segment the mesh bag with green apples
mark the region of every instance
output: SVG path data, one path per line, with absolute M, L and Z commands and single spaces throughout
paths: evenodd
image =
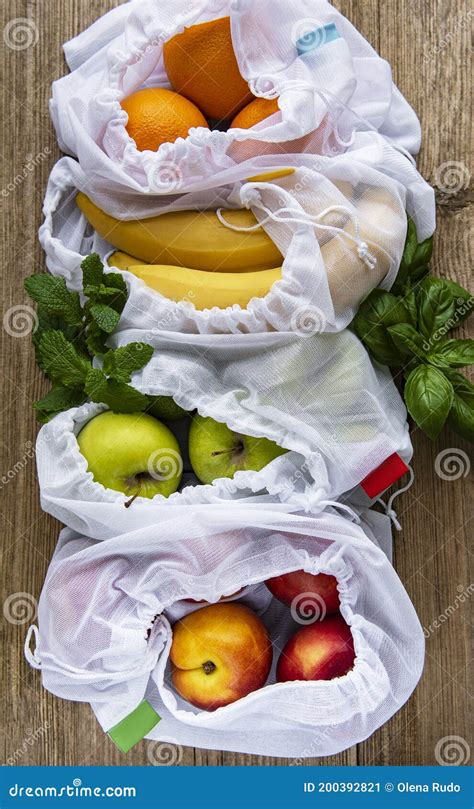
M 185 513 L 190 506 L 203 508 L 210 502 L 230 503 L 270 495 L 281 509 L 288 505 L 315 512 L 324 508 L 326 500 L 336 500 L 359 484 L 394 452 L 409 460 L 412 453 L 405 408 L 388 371 L 373 366 L 359 340 L 347 331 L 335 334 L 302 336 L 276 333 L 266 336 L 272 350 L 262 352 L 259 339 L 252 335 L 195 336 L 178 345 L 174 337 L 154 339 L 155 352 L 144 368 L 133 376 L 131 411 L 138 396 L 167 396 L 191 414 L 181 426 L 179 435 L 172 423 L 163 435 L 154 435 L 155 426 L 141 430 L 140 414 L 132 414 L 128 443 L 121 438 L 120 414 L 107 418 L 105 405 L 89 403 L 59 414 L 42 428 L 36 445 L 42 507 L 69 526 L 99 540 L 142 526 L 157 513 Z M 122 332 L 111 340 L 129 346 L 134 333 Z M 98 426 L 96 435 L 87 441 L 87 431 L 94 429 L 94 420 Z M 139 485 L 158 484 L 148 492 Z M 108 421 L 107 429 L 100 429 L 100 420 Z M 115 480 L 109 478 L 109 465 L 114 471 Z

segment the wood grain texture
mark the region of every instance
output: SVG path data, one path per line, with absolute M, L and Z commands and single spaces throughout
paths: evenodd
M 414 430 L 416 480 L 412 489 L 398 500 L 403 530 L 396 538 L 395 564 L 425 628 L 455 605 L 449 619 L 428 636 L 425 672 L 416 691 L 405 707 L 368 741 L 330 759 L 308 760 L 305 764 L 436 764 L 435 749 L 440 739 L 454 735 L 469 741 L 469 599 L 460 604 L 459 595 L 471 583 L 468 546 L 472 516 L 468 508 L 468 476 L 444 481 L 435 472 L 436 457 L 448 447 L 469 454 L 469 446 L 447 431 L 435 445 Z M 11 322 L 11 307 L 28 304 L 22 278 L 45 265 L 36 236 L 41 219 L 41 204 L 49 171 L 59 155 L 48 112 L 51 81 L 63 75 L 66 69 L 60 45 L 116 4 L 113 0 L 6 0 L 2 5 L 2 29 L 18 17 L 32 19 L 38 33 L 38 43 L 20 51 L 2 44 L 2 257 L 3 313 Z M 468 0 L 363 0 L 342 0 L 337 5 L 392 65 L 395 79 L 420 116 L 425 137 L 419 165 L 426 178 L 434 183 L 445 162 L 456 161 L 467 174 L 471 164 L 469 91 Z M 4 329 L 1 334 L 3 373 L 1 514 L 3 534 L 1 563 L 2 603 L 13 593 L 26 593 L 38 598 L 60 525 L 40 511 L 32 445 L 37 431 L 31 403 L 47 389 L 36 368 L 29 338 L 11 337 Z M 150 764 L 148 742 L 141 743 L 127 756 L 122 755 L 102 732 L 88 706 L 60 701 L 41 689 L 40 676 L 25 663 L 22 651 L 26 625 L 1 619 L 3 759 L 22 764 L 79 765 Z M 469 218 L 472 197 L 468 187 L 453 195 L 440 192 L 434 266 L 437 273 L 470 285 Z M 185 748 L 180 763 L 191 765 L 276 765 L 285 760 Z

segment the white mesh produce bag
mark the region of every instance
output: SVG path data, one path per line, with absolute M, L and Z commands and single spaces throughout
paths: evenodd
M 406 190 L 412 165 L 400 157 L 408 177 L 390 177 L 382 170 L 383 148 L 378 157 L 362 144 L 359 150 L 330 158 L 307 156 L 303 162 L 298 157 L 286 168 L 293 173 L 272 181 L 248 181 L 242 167 L 223 173 L 214 186 L 173 199 L 157 198 L 156 215 L 181 210 L 216 210 L 223 223 L 231 229 L 237 229 L 226 218 L 226 209 L 249 208 L 283 255 L 282 276 L 263 297 L 253 297 L 245 309 L 237 304 L 220 309 L 209 294 L 209 308 L 197 309 L 193 302 L 193 289 L 178 303 L 153 290 L 132 273 L 125 273 L 130 295 L 120 326 L 188 333 L 228 333 L 297 330 L 301 327 L 315 331 L 338 331 L 350 323 L 361 300 L 377 285 L 389 290 L 398 271 L 406 236 Z M 104 258 L 111 253 L 111 245 L 93 232 L 76 204 L 78 165 L 69 158 L 63 158 L 52 171 L 44 204 L 45 221 L 40 230 L 40 240 L 46 253 L 47 266 L 54 275 L 62 275 L 72 289 L 80 289 L 82 280 L 80 264 L 86 254 L 94 250 Z M 203 289 L 211 283 L 209 272 L 201 272 Z M 239 273 L 244 283 L 247 274 Z
M 412 453 L 405 408 L 387 369 L 374 369 L 362 345 L 349 331 L 333 335 L 298 336 L 275 333 L 265 335 L 265 347 L 255 335 L 196 336 L 191 341 L 153 337 L 155 355 L 141 373 L 134 376 L 134 385 L 149 395 L 171 395 L 181 407 L 225 423 L 238 434 L 270 439 L 290 451 L 271 462 L 259 472 L 239 471 L 232 480 L 223 477 L 210 485 L 188 485 L 168 498 L 158 495 L 151 500 L 139 497 L 128 510 L 124 507 L 127 497 L 94 481 L 75 439 L 84 424 L 105 408 L 100 405 L 87 404 L 58 415 L 40 431 L 37 443 L 37 463 L 43 508 L 74 529 L 99 539 L 140 528 L 156 519 L 157 511 L 180 517 L 192 506 L 241 500 L 267 493 L 283 506 L 287 504 L 315 512 L 358 485 L 394 452 L 409 460 Z M 116 343 L 133 341 L 136 335 L 125 332 L 115 336 Z M 175 458 L 170 458 L 172 465 L 180 462 Z
M 329 510 L 314 517 L 278 513 L 270 507 L 258 513 L 244 505 L 223 509 L 210 505 L 198 514 L 192 508 L 180 521 L 163 514 L 155 524 L 101 543 L 64 530 L 48 573 L 39 604 L 39 635 L 34 653 L 29 650 L 31 632 L 27 640 L 27 657 L 34 667 L 41 668 L 44 687 L 62 698 L 89 702 L 106 732 L 131 713 L 145 697 L 162 718 L 147 738 L 206 748 L 298 758 L 335 754 L 368 737 L 401 707 L 413 690 L 422 672 L 424 645 L 423 632 L 407 594 L 385 554 L 369 540 L 361 527 Z M 245 587 L 234 598 L 255 610 L 266 626 L 274 647 L 273 666 L 265 687 L 215 712 L 199 711 L 181 698 L 171 685 L 168 660 L 174 621 L 200 606 L 183 600 L 189 598 L 214 602 Z M 289 608 L 272 598 L 262 581 L 298 569 L 337 576 L 342 614 L 352 630 L 356 655 L 355 667 L 347 675 L 331 681 L 275 683 L 275 664 L 285 642 L 300 627 Z M 300 603 L 298 622 L 304 622 L 304 603 Z
M 416 115 L 392 82 L 390 66 L 337 10 L 324 0 L 238 0 L 190 2 L 185 0 L 133 0 L 105 16 L 64 47 L 71 73 L 53 84 L 51 111 L 61 149 L 78 158 L 95 200 L 108 198 L 110 208 L 123 193 L 171 193 L 176 182 L 185 190 L 244 159 L 266 152 L 317 151 L 312 134 L 316 130 L 325 150 L 348 144 L 357 129 L 378 131 L 398 149 L 416 155 L 420 144 L 420 128 Z M 126 130 L 127 117 L 119 102 L 142 87 L 170 87 L 163 61 L 163 44 L 177 33 L 192 25 L 230 15 L 233 44 L 241 73 L 256 97 L 279 98 L 280 112 L 250 130 L 210 131 L 202 127 L 191 129 L 187 138 L 163 144 L 157 152 L 139 152 Z

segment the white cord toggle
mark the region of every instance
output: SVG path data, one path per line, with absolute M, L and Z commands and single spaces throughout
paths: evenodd
M 351 242 L 357 245 L 357 251 L 360 258 L 371 271 L 377 266 L 377 258 L 369 252 L 368 246 L 361 236 L 359 220 L 351 210 L 345 206 L 339 205 L 333 205 L 323 210 L 320 214 L 313 216 L 303 211 L 301 217 L 296 216 L 293 209 L 289 207 L 282 207 L 274 212 L 259 202 L 259 206 L 266 213 L 266 217 L 254 226 L 237 226 L 225 219 L 222 208 L 217 209 L 216 214 L 219 222 L 228 228 L 237 232 L 251 233 L 257 230 L 270 221 L 274 221 L 278 223 L 301 224 L 312 224 L 315 228 L 343 236 Z M 334 212 L 343 213 L 353 222 L 355 236 L 347 232 L 344 228 L 322 224 L 319 220 Z M 286 216 L 280 214 L 291 214 Z
M 37 655 L 36 656 L 36 652 L 39 642 L 39 631 L 37 626 L 33 624 L 29 628 L 25 639 L 24 650 L 25 656 L 27 660 L 33 668 L 37 669 L 41 668 L 41 661 Z M 34 636 L 35 642 L 35 650 L 32 652 L 30 647 L 31 641 L 32 636 Z
M 398 519 L 397 513 L 393 508 L 393 502 L 398 496 L 410 489 L 414 481 L 414 472 L 411 466 L 408 466 L 410 474 L 410 478 L 407 484 L 393 493 L 386 504 L 382 498 L 377 498 L 375 502 L 380 503 L 384 508 L 387 515 L 391 520 L 394 526 L 397 531 L 402 531 L 402 527 Z

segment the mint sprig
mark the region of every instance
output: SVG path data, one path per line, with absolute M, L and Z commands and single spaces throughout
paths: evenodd
M 414 223 L 409 219 L 405 249 L 398 276 L 390 293 L 375 288 L 362 303 L 352 325 L 354 330 L 375 360 L 394 368 L 401 368 L 405 380 L 404 395 L 408 411 L 418 426 L 434 440 L 447 422 L 459 434 L 470 441 L 474 441 L 474 387 L 457 369 L 474 363 L 474 341 L 466 339 L 448 339 L 448 333 L 466 320 L 474 308 L 474 297 L 456 282 L 428 276 L 432 251 L 432 238 L 419 245 Z
M 127 286 L 119 273 L 105 273 L 103 264 L 98 254 L 92 254 L 82 262 L 84 304 L 78 292 L 68 290 L 65 280 L 45 274 L 33 275 L 25 280 L 25 289 L 37 304 L 38 326 L 33 337 L 38 365 L 53 384 L 49 393 L 34 405 L 40 422 L 46 422 L 63 410 L 91 401 L 105 404 L 116 412 L 127 413 L 147 410 L 152 400 L 129 384 L 133 374 L 145 366 L 153 355 L 152 345 L 136 342 L 113 350 L 106 347 L 107 340 L 117 327 L 127 299 Z

